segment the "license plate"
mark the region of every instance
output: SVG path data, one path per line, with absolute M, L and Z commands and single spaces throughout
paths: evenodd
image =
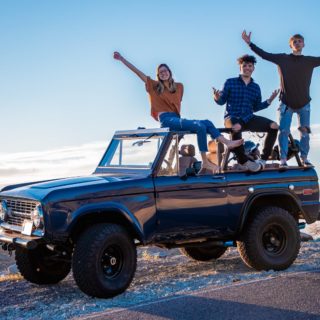
M 33 222 L 32 221 L 24 220 L 24 222 L 22 228 L 22 234 L 30 236 L 32 233 Z

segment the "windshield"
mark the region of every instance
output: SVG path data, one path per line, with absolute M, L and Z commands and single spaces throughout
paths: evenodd
M 156 134 L 152 134 L 147 136 L 118 137 L 113 138 L 105 155 L 99 165 L 99 167 L 119 168 L 146 169 L 151 169 L 151 168 L 156 157 L 159 149 L 162 143 L 164 137 Z

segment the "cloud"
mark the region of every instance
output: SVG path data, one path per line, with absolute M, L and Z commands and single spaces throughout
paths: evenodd
M 46 179 L 66 177 L 84 175 L 88 175 L 92 173 L 100 160 L 108 143 L 104 142 L 93 142 L 93 143 L 75 146 L 37 152 L 28 152 L 5 154 L 0 154 L 0 186 L 29 181 L 36 181 Z

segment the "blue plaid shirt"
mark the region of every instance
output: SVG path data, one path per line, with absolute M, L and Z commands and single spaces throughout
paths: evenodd
M 247 86 L 241 77 L 231 78 L 226 81 L 222 90 L 222 93 L 218 101 L 215 101 L 220 105 L 226 104 L 225 118 L 230 117 L 235 117 L 239 118 L 246 123 L 253 117 L 253 113 L 259 111 L 268 107 L 269 103 L 266 101 L 262 102 L 261 91 L 259 85 L 254 82 L 252 78 Z

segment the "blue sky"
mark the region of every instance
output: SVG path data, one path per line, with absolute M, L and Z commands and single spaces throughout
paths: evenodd
M 0 133 L 1 137 L 0 168 L 8 154 L 42 152 L 71 148 L 108 141 L 116 129 L 133 129 L 139 126 L 154 127 L 159 125 L 150 116 L 148 100 L 141 80 L 112 58 L 113 51 L 118 50 L 145 73 L 154 76 L 156 66 L 165 61 L 172 69 L 176 80 L 184 83 L 185 89 L 182 110 L 183 116 L 191 118 L 209 118 L 218 126 L 222 126 L 224 108 L 213 103 L 211 89 L 212 85 L 220 89 L 226 79 L 238 75 L 237 57 L 250 51 L 240 37 L 243 29 L 252 31 L 252 41 L 269 52 L 290 52 L 287 39 L 294 33 L 304 34 L 306 45 L 304 54 L 320 56 L 320 42 L 318 17 L 320 10 L 320 4 L 317 0 L 295 1 L 197 1 L 107 1 L 89 0 L 83 1 L 0 0 L 0 27 L 1 33 L 0 58 L 0 96 L 1 118 Z M 276 66 L 259 58 L 254 75 L 255 80 L 260 84 L 264 98 L 268 97 L 273 90 L 280 85 Z M 320 70 L 315 70 L 311 87 L 312 105 L 312 125 L 318 125 L 320 112 Z M 277 120 L 276 111 L 278 104 L 276 100 L 269 109 L 258 114 Z

